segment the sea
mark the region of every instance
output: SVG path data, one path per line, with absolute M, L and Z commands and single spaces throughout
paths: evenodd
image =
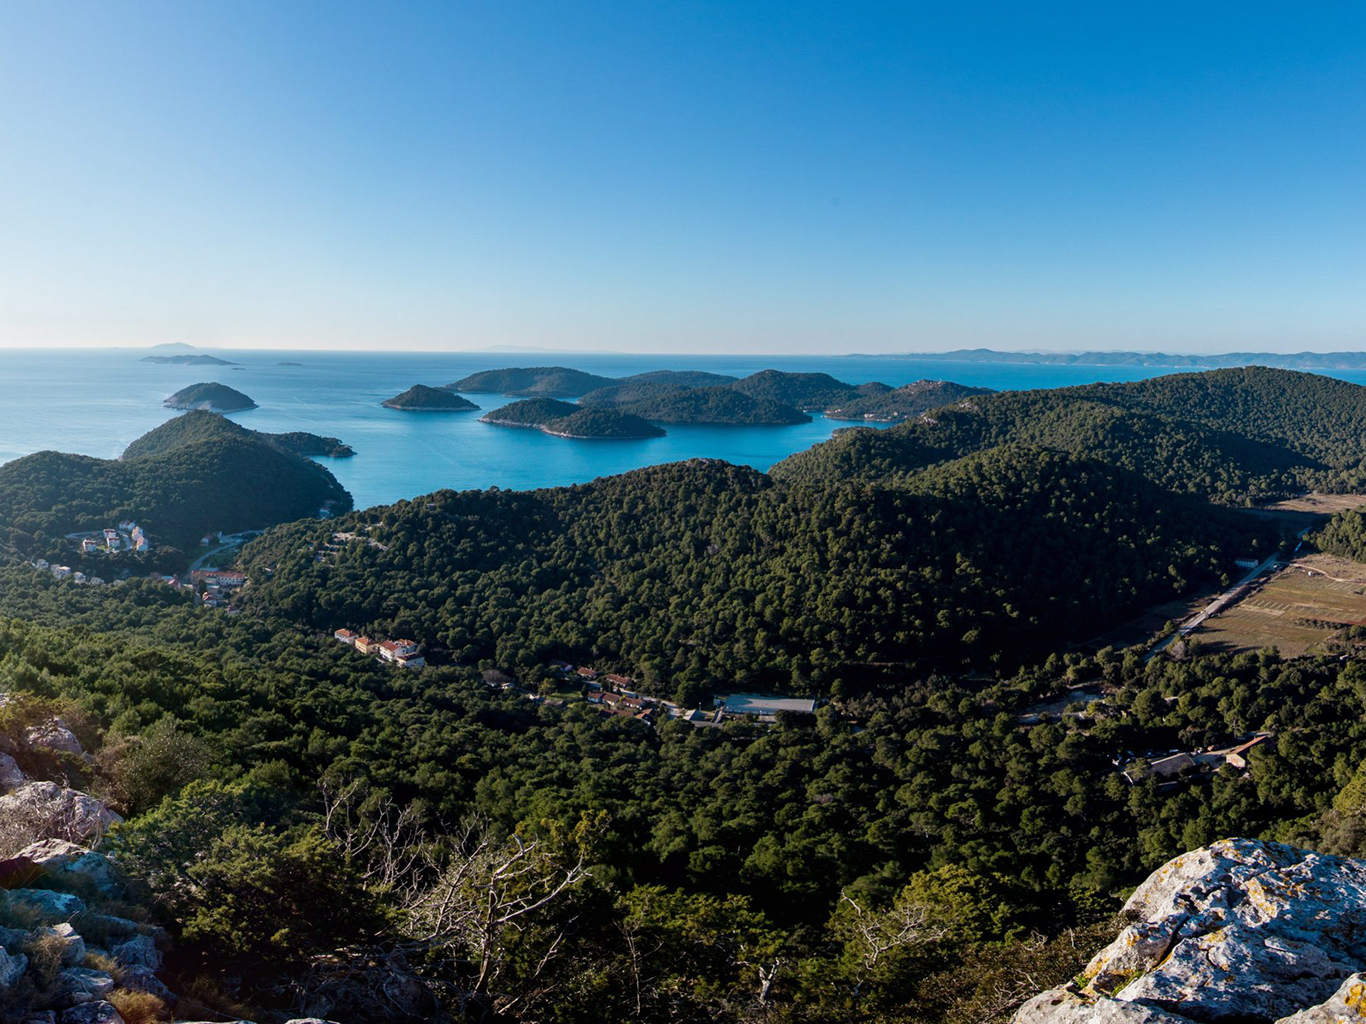
M 816 415 L 810 423 L 783 427 L 721 427 L 669 425 L 663 438 L 623 440 L 574 440 L 478 422 L 481 413 L 415 413 L 385 409 L 380 403 L 416 384 L 445 385 L 477 371 L 516 365 L 563 365 L 614 378 L 658 369 L 695 369 L 742 376 L 768 368 L 796 372 L 823 372 L 851 384 L 879 381 L 894 386 L 929 377 L 1000 390 L 1049 388 L 1105 381 L 1136 380 L 1189 369 L 1136 366 L 1039 365 L 1002 362 L 952 362 L 901 357 L 719 356 L 477 352 L 444 353 L 212 350 L 208 353 L 233 362 L 231 367 L 148 363 L 146 349 L 0 350 L 0 464 L 45 449 L 115 459 L 132 440 L 177 414 L 162 407 L 165 397 L 190 384 L 215 380 L 248 394 L 260 407 L 229 417 L 244 426 L 267 432 L 301 430 L 340 438 L 356 450 L 355 457 L 320 460 L 352 494 L 357 508 L 390 503 L 441 489 L 528 489 L 577 483 L 646 466 L 705 456 L 763 469 L 852 425 Z M 475 393 L 466 396 L 486 411 L 517 399 Z M 1366 371 L 1339 371 L 1332 375 L 1366 384 Z

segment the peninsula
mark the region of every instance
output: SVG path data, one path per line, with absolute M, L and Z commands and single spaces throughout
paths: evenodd
M 384 407 L 397 410 L 423 412 L 459 412 L 477 410 L 479 406 L 457 394 L 445 389 L 418 384 L 399 394 L 381 403 Z
M 212 382 L 195 384 L 180 390 L 167 398 L 164 403 L 167 408 L 187 410 L 196 409 L 222 413 L 248 410 L 257 408 L 257 404 L 246 395 L 221 383 Z
M 665 436 L 664 430 L 641 417 L 612 408 L 591 407 L 587 408 L 549 398 L 523 400 L 491 411 L 480 420 L 494 425 L 534 428 L 555 436 L 577 439 L 638 439 Z

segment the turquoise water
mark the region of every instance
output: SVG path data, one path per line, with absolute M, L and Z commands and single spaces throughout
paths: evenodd
M 214 352 L 241 364 L 240 368 L 140 363 L 145 350 L 4 351 L 4 387 L 0 399 L 0 463 L 46 448 L 113 458 L 132 440 L 174 415 L 160 405 L 164 397 L 192 382 L 217 380 L 249 394 L 261 408 L 230 417 L 243 425 L 262 431 L 304 430 L 339 437 L 358 451 L 352 459 L 322 459 L 363 508 L 446 488 L 530 488 L 579 482 L 648 465 L 707 456 L 763 469 L 851 424 L 816 416 L 812 423 L 786 427 L 667 426 L 668 436 L 656 439 L 575 441 L 477 422 L 481 413 L 439 415 L 398 412 L 378 404 L 416 383 L 440 386 L 479 370 L 511 365 L 562 364 L 613 377 L 657 369 L 701 369 L 741 376 L 766 368 L 825 373 L 854 384 L 877 380 L 894 386 L 927 377 L 998 389 L 1024 389 L 1145 378 L 1172 371 L 1149 367 L 1098 367 L 946 362 L 888 358 L 830 357 L 571 355 L 476 353 Z M 512 400 L 500 396 L 470 395 L 484 411 Z M 1366 372 L 1343 372 L 1342 378 L 1366 383 Z

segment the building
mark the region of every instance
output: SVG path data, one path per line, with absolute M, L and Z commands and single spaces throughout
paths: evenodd
M 342 628 L 334 631 L 334 638 L 339 641 L 350 646 L 354 646 L 356 639 L 356 635 L 348 629 Z
M 377 643 L 366 636 L 359 636 L 354 639 L 353 645 L 357 651 L 363 654 L 367 654 L 376 653 Z
M 1132 785 L 1151 775 L 1160 778 L 1169 778 L 1174 777 L 1187 770 L 1196 767 L 1198 761 L 1188 753 L 1180 752 L 1151 761 L 1146 769 L 1128 769 L 1122 773 L 1122 777 Z
M 792 698 L 767 695 L 742 693 L 726 695 L 717 699 L 716 706 L 727 716 L 755 715 L 770 716 L 783 712 L 806 714 L 814 714 L 817 701 L 813 698 Z
M 608 673 L 605 677 L 606 682 L 618 690 L 633 687 L 636 681 L 633 678 L 618 674 L 612 673 Z
M 55 578 L 62 579 L 70 575 L 72 571 L 70 567 L 57 565 L 51 567 L 51 572 Z
M 1239 558 L 1234 560 L 1236 566 L 1247 569 L 1253 569 L 1259 564 L 1257 560 L 1250 558 Z
M 391 661 L 397 661 L 401 659 L 410 659 L 417 655 L 418 646 L 414 641 L 403 639 L 397 640 L 386 640 L 379 643 L 375 652 L 383 659 Z
M 99 542 L 92 538 L 86 538 L 81 541 L 80 546 L 82 553 L 86 554 L 96 552 L 99 548 Z
M 596 670 L 590 667 L 578 667 L 577 674 L 582 680 L 596 680 L 599 674 Z
M 243 572 L 236 570 L 224 570 L 210 569 L 208 570 L 195 570 L 191 572 L 191 578 L 194 582 L 229 588 L 236 588 L 246 585 L 247 577 Z

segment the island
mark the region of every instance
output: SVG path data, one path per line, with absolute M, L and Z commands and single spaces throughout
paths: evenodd
M 281 361 L 276 364 L 277 366 L 284 367 L 300 367 L 304 364 L 294 361 Z
M 539 398 L 520 401 L 488 412 L 480 421 L 496 425 L 532 428 L 554 436 L 576 439 L 639 439 L 666 436 L 663 429 L 641 417 L 612 408 L 594 407 L 586 408 L 551 398 Z
M 480 407 L 465 398 L 445 389 L 418 384 L 411 387 L 402 393 L 381 403 L 384 407 L 397 410 L 421 412 L 459 412 L 476 410 Z
M 168 408 L 186 410 L 198 409 L 221 413 L 241 411 L 257 408 L 257 404 L 251 398 L 236 390 L 221 383 L 210 382 L 195 384 L 180 390 L 167 398 L 163 404 Z
M 810 422 L 810 417 L 796 408 L 766 399 L 757 399 L 728 387 L 712 387 L 670 391 L 620 407 L 623 411 L 654 422 L 707 425 L 756 426 L 772 426 L 791 425 Z
M 142 357 L 140 361 L 161 364 L 186 365 L 213 365 L 226 366 L 237 365 L 230 361 L 206 354 L 196 354 L 194 355 L 155 355 Z
M 470 375 L 446 386 L 446 390 L 474 393 L 494 393 L 513 396 L 577 397 L 595 389 L 618 383 L 615 379 L 565 367 L 554 366 L 548 367 L 506 368 L 484 371 Z
M 204 410 L 191 410 L 170 420 L 131 443 L 119 458 L 124 460 L 162 454 L 188 445 L 216 439 L 250 440 L 267 444 L 287 453 L 300 456 L 341 458 L 354 456 L 354 449 L 337 438 L 300 431 L 274 434 L 250 430 L 215 412 Z

